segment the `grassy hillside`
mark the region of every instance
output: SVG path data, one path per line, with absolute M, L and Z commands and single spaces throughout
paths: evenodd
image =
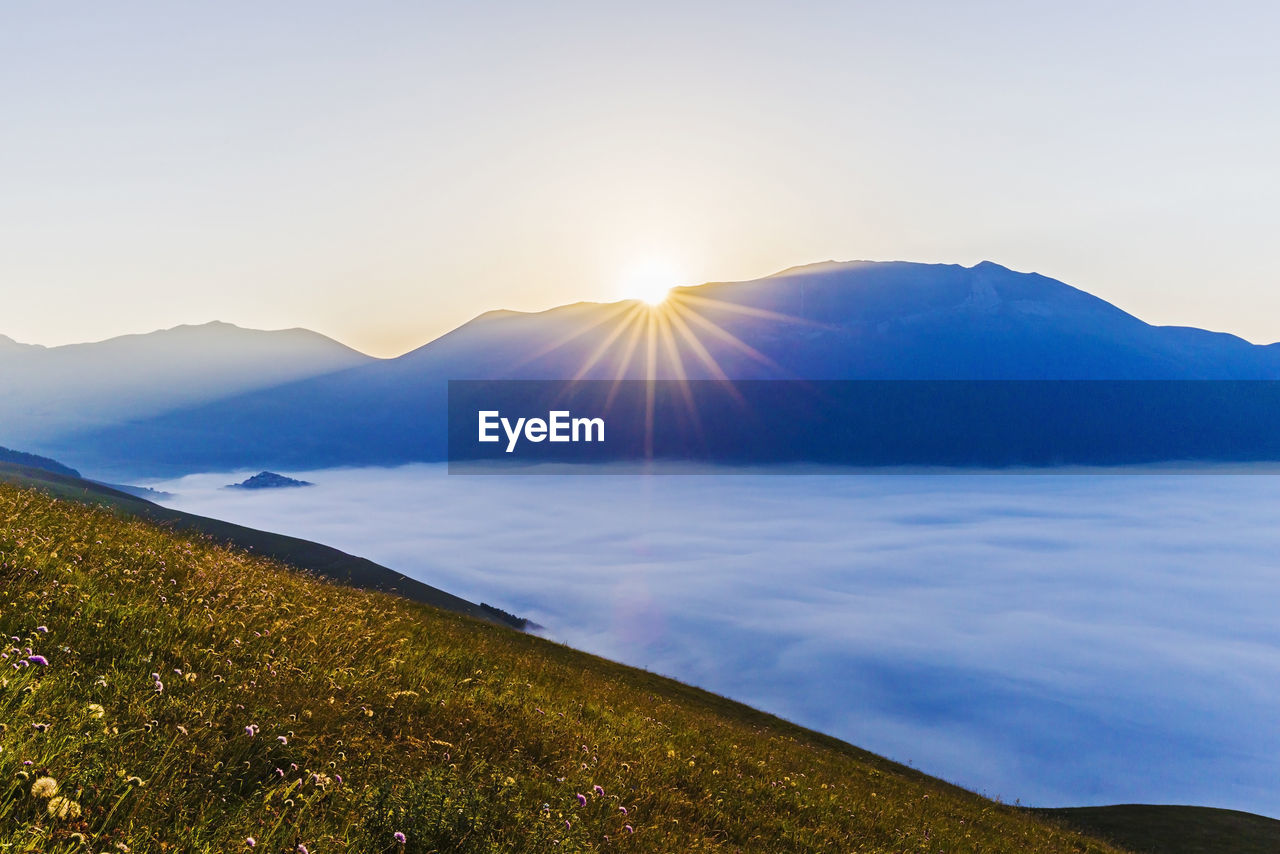
M 3 447 L 0 447 L 0 463 L 10 463 L 18 466 L 34 468 L 72 477 L 81 477 L 79 472 L 52 459 Z
M 45 469 L 0 462 L 0 483 L 34 487 L 52 495 L 106 507 L 124 515 L 161 523 L 174 530 L 207 535 L 218 541 L 306 570 L 349 586 L 388 592 L 451 611 L 520 628 L 526 628 L 525 620 L 483 603 L 478 605 L 363 558 L 311 541 L 258 530 L 167 508 L 111 487 Z
M 1194 806 L 1126 804 L 1122 805 L 1043 810 L 1033 811 L 1057 819 L 1069 826 L 1113 840 L 1143 854 L 1274 854 L 1280 850 L 1280 821 L 1245 812 Z
M 0 485 L 0 635 L 6 636 L 0 696 L 0 846 L 9 851 L 354 852 L 611 851 L 1110 852 L 1114 849 L 841 743 L 703 692 L 511 630 L 387 595 L 343 588 L 258 557 L 33 491 Z

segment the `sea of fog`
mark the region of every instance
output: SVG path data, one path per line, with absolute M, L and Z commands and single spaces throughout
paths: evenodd
M 1129 802 L 1192 803 L 1280 814 L 1280 476 L 1181 474 L 542 476 L 461 476 L 422 466 L 289 472 L 317 486 L 253 492 L 220 488 L 252 472 L 203 474 L 152 485 L 175 494 L 166 503 L 179 509 L 319 541 L 374 560 L 446 590 L 529 617 L 557 640 L 719 692 L 1003 800 L 1050 806 Z

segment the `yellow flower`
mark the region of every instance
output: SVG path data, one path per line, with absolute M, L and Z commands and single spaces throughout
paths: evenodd
M 105 709 L 101 704 L 93 703 L 87 706 L 86 711 L 90 716 L 96 719 L 99 719 L 103 717 L 105 713 Z
M 33 797 L 46 799 L 53 798 L 58 792 L 58 785 L 57 780 L 51 777 L 44 776 L 36 779 L 31 788 L 31 794 Z

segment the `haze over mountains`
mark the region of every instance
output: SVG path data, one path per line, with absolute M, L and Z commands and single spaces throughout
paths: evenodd
M 539 313 L 491 312 L 400 358 L 374 361 L 309 332 L 260 333 L 259 349 L 249 348 L 248 330 L 222 340 L 220 364 L 192 355 L 190 339 L 175 337 L 164 368 L 129 378 L 127 395 L 94 394 L 94 384 L 121 371 L 20 373 L 48 401 L 86 397 L 91 415 L 72 431 L 74 413 L 47 406 L 42 421 L 28 417 L 23 434 L 8 444 L 38 450 L 90 471 L 150 475 L 236 468 L 310 468 L 439 460 L 444 456 L 444 408 L 448 379 L 665 379 L 956 380 L 1280 380 L 1280 345 L 1255 345 L 1234 336 L 1191 328 L 1152 326 L 1096 297 L 1045 276 L 1018 273 L 987 261 L 972 267 L 891 262 L 827 263 L 795 268 L 757 281 L 678 288 L 663 307 L 652 311 L 636 302 L 574 304 Z M 227 329 L 212 325 L 193 329 L 212 336 Z M 264 359 L 266 342 L 280 346 Z
M 269 386 L 368 363 L 375 360 L 320 334 L 302 329 L 267 331 L 244 329 L 226 323 L 214 322 L 198 326 L 182 326 L 147 334 L 123 336 L 100 342 L 52 347 L 22 344 L 0 335 L 0 443 L 22 448 L 48 446 L 67 434 L 83 432 Z

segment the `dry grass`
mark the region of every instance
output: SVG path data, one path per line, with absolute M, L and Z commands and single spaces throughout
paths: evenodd
M 1111 852 L 1115 849 L 718 697 L 525 635 L 389 596 L 337 587 L 260 558 L 27 490 L 0 485 L 0 634 L 4 635 L 0 709 L 0 849 L 8 851 L 237 852 L 287 852 L 574 851 Z M 56 779 L 58 801 L 31 794 L 40 777 Z

